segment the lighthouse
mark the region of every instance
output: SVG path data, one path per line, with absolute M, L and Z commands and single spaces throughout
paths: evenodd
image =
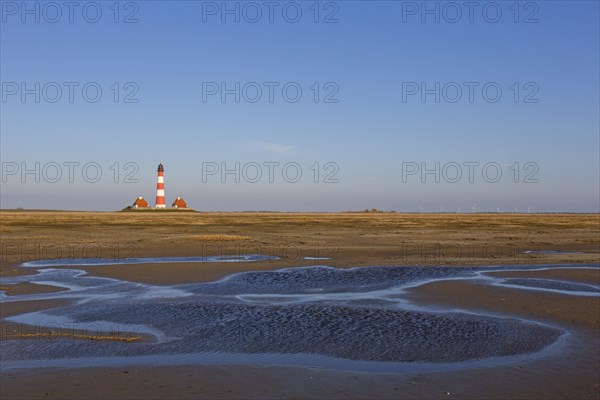
M 164 169 L 162 164 L 158 164 L 158 178 L 157 182 L 156 203 L 156 208 L 164 208 L 166 207 L 165 203 L 164 182 Z

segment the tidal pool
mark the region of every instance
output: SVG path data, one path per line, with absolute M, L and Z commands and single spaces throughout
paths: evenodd
M 289 268 L 279 270 L 236 273 L 214 282 L 166 286 L 152 285 L 88 276 L 84 270 L 49 268 L 62 265 L 56 260 L 25 264 L 40 271 L 37 275 L 2 278 L 2 284 L 33 282 L 65 287 L 68 291 L 30 295 L 1 295 L 2 302 L 63 298 L 73 300 L 70 306 L 39 312 L 21 314 L 5 319 L 3 325 L 21 323 L 42 331 L 53 327 L 95 333 L 115 332 L 150 335 L 156 340 L 133 343 L 82 340 L 71 338 L 4 340 L 0 342 L 2 369 L 45 366 L 120 365 L 124 363 L 155 365 L 220 363 L 305 365 L 326 368 L 387 371 L 455 368 L 515 361 L 555 352 L 569 335 L 564 329 L 530 320 L 419 306 L 410 302 L 404 295 L 407 288 L 438 280 L 471 279 L 483 284 L 502 285 L 527 290 L 541 290 L 570 295 L 600 296 L 600 286 L 546 279 L 509 279 L 489 276 L 486 271 L 533 270 L 560 268 L 600 268 L 598 264 L 465 267 L 366 267 L 343 269 L 320 266 Z M 119 264 L 182 262 L 147 258 Z M 248 259 L 255 260 L 265 256 L 251 255 Z M 102 265 L 102 260 L 94 260 L 94 265 Z

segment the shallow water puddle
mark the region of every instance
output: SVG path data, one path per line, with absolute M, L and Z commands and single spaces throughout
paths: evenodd
M 2 302 L 48 299 L 73 299 L 73 305 L 41 312 L 28 313 L 6 318 L 4 323 L 23 323 L 42 329 L 53 327 L 94 332 L 124 332 L 154 336 L 157 341 L 136 343 L 94 342 L 66 338 L 47 340 L 2 340 L 2 368 L 24 368 L 44 366 L 133 365 L 209 364 L 213 363 L 302 365 L 336 369 L 393 371 L 409 369 L 462 368 L 505 362 L 515 362 L 556 352 L 568 334 L 559 328 L 527 320 L 417 306 L 406 299 L 406 289 L 435 281 L 458 279 L 525 290 L 540 290 L 579 296 L 600 296 L 600 286 L 552 279 L 504 278 L 489 276 L 486 272 L 536 270 L 559 268 L 600 268 L 598 264 L 465 267 L 367 267 L 340 269 L 323 266 L 303 267 L 232 274 L 215 282 L 165 286 L 152 285 L 88 276 L 83 270 L 47 268 L 62 265 L 58 260 L 25 263 L 27 267 L 39 268 L 38 275 L 3 278 L 2 283 L 34 282 L 66 287 L 68 291 L 42 294 L 2 296 Z M 219 262 L 213 257 L 174 257 L 166 259 L 141 259 L 119 260 L 118 264 L 186 262 Z M 113 265 L 115 260 L 102 261 L 97 259 L 68 265 Z M 266 256 L 248 255 L 235 260 L 264 260 Z M 236 262 L 229 258 L 220 258 L 220 262 Z

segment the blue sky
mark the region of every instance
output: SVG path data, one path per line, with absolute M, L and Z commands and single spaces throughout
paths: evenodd
M 427 2 L 427 7 L 440 9 L 439 16 L 425 13 L 421 2 L 361 1 L 320 2 L 315 16 L 315 2 L 276 2 L 271 23 L 264 2 L 226 2 L 228 9 L 239 8 L 239 23 L 235 14 L 222 14 L 224 2 L 174 1 L 120 2 L 117 16 L 113 1 L 81 2 L 69 23 L 69 10 L 58 2 L 61 17 L 48 3 L 26 2 L 32 13 L 24 12 L 22 2 L 1 1 L 0 49 L 2 190 L 1 207 L 116 210 L 141 195 L 154 203 L 157 163 L 165 164 L 165 189 L 168 204 L 181 195 L 196 210 L 234 210 L 331 211 L 373 208 L 401 211 L 541 211 L 600 212 L 599 4 L 593 1 L 498 2 L 482 2 L 474 9 L 472 23 L 463 2 Z M 221 100 L 221 84 L 234 91 L 238 82 L 240 102 L 231 93 Z M 234 174 L 220 175 L 222 167 L 233 170 L 239 162 L 239 183 Z M 90 173 L 101 170 L 101 179 L 81 175 L 84 164 Z M 421 88 L 435 91 L 438 82 L 439 103 L 434 92 L 421 98 Z M 439 179 L 433 173 L 421 176 L 422 167 L 435 171 L 437 162 Z M 75 162 L 73 182 L 68 179 L 69 162 Z M 92 102 L 96 86 L 103 90 L 98 102 Z M 261 166 L 262 178 L 254 182 L 256 165 Z M 474 165 L 473 183 L 468 180 L 468 165 Z M 136 183 L 124 182 L 126 173 L 132 172 Z M 296 103 L 292 101 L 298 86 L 303 94 Z M 269 164 L 274 166 L 273 183 L 268 178 Z M 21 176 L 23 168 L 35 171 L 39 162 L 39 171 Z M 472 103 L 468 98 L 468 85 L 474 88 Z M 68 99 L 68 85 L 74 88 L 72 102 Z M 419 171 L 409 175 L 408 167 L 418 165 Z M 274 89 L 272 102 L 268 99 L 269 84 Z M 220 170 L 214 175 L 207 174 L 216 164 Z M 56 178 L 56 164 L 61 168 L 61 179 Z M 93 24 L 97 8 L 103 13 Z M 127 15 L 138 22 L 124 23 Z M 293 23 L 298 8 L 303 14 Z M 463 96 L 454 102 L 459 87 Z M 87 99 L 81 89 L 88 84 Z M 23 87 L 33 93 L 22 96 Z M 257 4 L 263 16 L 255 15 Z M 297 169 L 303 176 L 294 180 Z M 457 164 L 462 175 L 456 179 Z

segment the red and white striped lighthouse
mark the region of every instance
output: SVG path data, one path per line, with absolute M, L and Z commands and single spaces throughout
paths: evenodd
M 162 164 L 158 164 L 158 179 L 157 183 L 156 204 L 156 208 L 164 208 L 166 207 L 165 203 L 164 182 L 164 169 Z

